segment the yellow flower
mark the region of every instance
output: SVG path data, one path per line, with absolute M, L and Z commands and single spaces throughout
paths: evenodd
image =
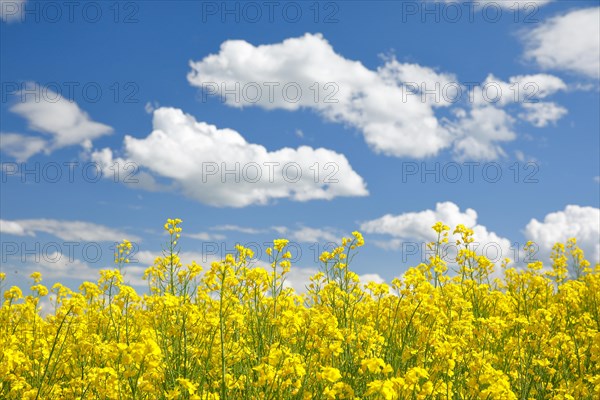
M 279 252 L 281 252 L 283 249 L 289 242 L 287 239 L 275 239 L 273 242 L 274 246 L 273 247 Z
M 354 236 L 356 240 L 356 246 L 359 247 L 364 245 L 364 239 L 361 233 L 357 231 L 355 231 L 351 233 Z
M 336 368 L 332 367 L 321 367 L 321 372 L 317 374 L 318 378 L 318 379 L 327 381 L 332 383 L 336 382 L 342 378 L 340 371 Z
M 34 281 L 34 283 L 38 283 L 41 282 L 42 278 L 41 273 L 37 272 L 35 272 L 30 275 L 30 276 Z
M 515 400 L 519 398 L 576 399 L 600 398 L 600 337 L 597 308 L 600 285 L 600 263 L 592 268 L 574 239 L 554 245 L 550 260 L 527 259 L 525 269 L 504 259 L 500 273 L 494 272 L 494 264 L 474 244 L 473 230 L 459 224 L 454 231 L 458 236 L 457 271 L 450 272 L 440 245 L 447 242 L 452 230 L 439 221 L 432 227 L 438 238 L 429 244 L 429 261 L 407 269 L 388 284 L 372 282 L 362 284 L 357 273 L 352 271 L 353 249 L 365 242 L 358 231 L 319 256 L 321 269 L 308 278 L 307 292 L 297 291 L 285 282 L 292 258 L 285 239 L 277 239 L 267 251 L 269 263 L 250 265 L 252 250 L 236 244 L 236 252 L 214 262 L 205 274 L 196 262 L 183 266 L 177 241 L 181 220 L 169 219 L 164 229 L 172 232 L 162 253 L 144 273 L 150 287 L 139 295 L 129 283 L 140 278 L 134 268 L 122 274 L 118 269 L 100 270 L 97 282 L 83 282 L 76 292 L 57 282 L 46 302 L 39 299 L 49 293 L 38 272 L 30 275 L 34 283 L 25 297 L 19 286 L 5 287 L 6 273 L 0 273 L 0 376 L 0 398 L 15 399 L 55 398 L 150 399 L 154 398 L 203 400 L 272 398 L 277 399 L 434 399 L 447 397 Z M 126 263 L 132 244 L 124 239 L 115 252 L 118 263 Z M 537 245 L 527 243 L 528 257 L 537 254 Z
M 20 288 L 16 286 L 12 286 L 8 291 L 4 293 L 4 298 L 8 300 L 14 300 L 23 298 L 22 292 Z
M 361 361 L 361 365 L 360 370 L 363 373 L 367 372 L 374 373 L 389 373 L 394 371 L 390 366 L 385 363 L 383 359 L 379 358 L 371 358 L 367 359 Z

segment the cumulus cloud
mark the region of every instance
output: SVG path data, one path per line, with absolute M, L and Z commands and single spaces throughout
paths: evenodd
M 131 187 L 153 192 L 162 191 L 173 189 L 173 185 L 167 185 L 159 183 L 151 174 L 146 171 L 140 170 L 138 165 L 134 162 L 120 157 L 115 157 L 113 152 L 109 147 L 89 153 L 89 157 L 102 172 L 102 176 L 115 179 L 115 174 L 118 178 L 117 181 Z
M 523 104 L 523 108 L 527 111 L 519 115 L 519 117 L 529 122 L 536 127 L 545 127 L 550 123 L 554 123 L 568 113 L 566 109 L 552 102 L 541 102 L 535 103 Z
M 375 70 L 368 69 L 358 61 L 350 60 L 335 52 L 331 45 L 319 34 L 306 34 L 301 37 L 287 39 L 280 43 L 255 46 L 241 39 L 223 42 L 218 53 L 207 56 L 200 61 L 190 62 L 191 69 L 187 80 L 194 86 L 201 88 L 204 96 L 218 95 L 231 107 L 256 107 L 294 111 L 304 108 L 314 110 L 325 119 L 354 127 L 362 133 L 367 144 L 376 152 L 391 156 L 421 158 L 438 155 L 444 149 L 452 148 L 455 158 L 462 160 L 492 160 L 506 155 L 501 144 L 515 140 L 516 136 L 513 127 L 515 119 L 504 107 L 510 104 L 536 102 L 568 87 L 562 80 L 549 74 L 512 76 L 506 82 L 490 75 L 478 86 L 469 88 L 459 82 L 454 74 L 413 63 L 402 63 L 387 56 L 383 65 Z M 524 107 L 520 118 L 537 126 L 543 126 L 562 117 L 566 110 L 550 102 L 543 105 Z M 434 111 L 441 107 L 451 107 L 456 120 L 438 119 Z M 467 102 L 465 110 L 452 107 Z
M 558 92 L 567 90 L 567 84 L 561 79 L 553 75 L 547 74 L 542 74 L 520 75 L 509 77 L 507 82 L 490 73 L 482 84 L 482 90 L 474 91 L 473 103 L 478 106 L 483 106 L 491 104 L 499 106 L 505 106 L 512 103 L 525 104 L 535 103 L 552 95 Z
M 441 221 L 452 227 L 462 224 L 468 227 L 472 227 L 476 225 L 477 219 L 477 214 L 475 210 L 469 208 L 462 212 L 458 206 L 451 202 L 442 202 L 436 204 L 435 210 L 430 209 L 417 212 L 410 212 L 397 215 L 387 214 L 379 218 L 361 223 L 360 228 L 367 233 L 373 233 L 384 234 L 403 239 L 413 239 L 425 241 L 431 241 L 436 239 L 437 235 L 431 228 L 437 221 Z
M 474 107 L 467 112 L 457 113 L 457 121 L 450 124 L 450 130 L 455 134 L 456 138 L 455 144 L 453 150 L 454 155 L 457 160 L 494 160 L 504 156 L 506 154 L 501 145 L 502 142 L 510 142 L 516 138 L 516 134 L 513 129 L 514 119 L 503 109 L 490 105 L 483 105 L 485 106 Z
M 319 34 L 306 34 L 301 37 L 287 39 L 277 44 L 255 46 L 243 40 L 229 40 L 223 43 L 218 54 L 212 54 L 197 62 L 190 62 L 191 71 L 188 75 L 188 80 L 192 85 L 203 89 L 205 93 L 221 95 L 228 105 L 236 107 L 257 106 L 267 109 L 283 109 L 291 111 L 307 108 L 314 110 L 328 120 L 343 123 L 361 131 L 367 144 L 377 152 L 395 156 L 425 157 L 435 155 L 450 144 L 450 135 L 439 123 L 430 105 L 420 100 L 419 96 L 408 96 L 404 86 L 396 84 L 405 76 L 419 83 L 439 77 L 434 70 L 412 65 L 404 65 L 391 61 L 379 71 L 370 70 L 360 62 L 347 59 L 336 53 L 330 44 Z M 241 89 L 233 94 L 226 92 L 237 85 Z M 261 88 L 262 94 L 256 97 L 256 87 Z
M 143 139 L 125 136 L 124 145 L 125 156 L 119 159 L 123 163 L 130 162 L 149 171 L 154 176 L 169 180 L 187 196 L 205 204 L 220 207 L 242 207 L 254 204 L 267 204 L 271 201 L 286 198 L 298 201 L 321 199 L 330 200 L 339 196 L 364 196 L 368 194 L 365 182 L 352 168 L 345 156 L 327 149 L 302 146 L 296 149 L 284 148 L 269 152 L 264 146 L 247 142 L 241 134 L 231 129 L 220 129 L 213 125 L 197 121 L 194 117 L 174 108 L 160 108 L 154 112 L 153 132 Z M 111 165 L 114 161 L 111 150 L 104 150 L 92 153 L 92 159 L 104 165 Z M 315 179 L 314 168 L 325 168 L 328 164 L 337 171 L 331 180 Z
M 417 64 L 411 63 L 401 63 L 393 58 L 388 58 L 385 64 L 377 70 L 378 75 L 386 84 L 395 85 L 401 88 L 405 87 L 411 91 L 410 96 L 419 95 L 420 101 L 424 103 L 426 102 L 433 107 L 446 107 L 452 104 L 452 100 L 458 94 L 451 89 L 457 90 L 458 85 L 457 78 L 454 74 L 446 73 L 441 73 L 431 68 Z M 446 88 L 447 92 L 442 95 L 442 88 Z M 434 91 L 435 95 L 427 94 L 428 91 Z
M 511 142 L 518 136 L 514 129 L 515 118 L 504 108 L 511 104 L 518 104 L 522 109 L 519 118 L 541 128 L 549 123 L 554 123 L 568 113 L 566 109 L 553 103 L 540 101 L 558 92 L 567 90 L 567 86 L 560 78 L 547 74 L 522 75 L 510 77 L 507 82 L 490 74 L 482 84 L 479 89 L 472 92 L 471 106 L 469 110 L 453 109 L 456 119 L 448 123 L 448 129 L 455 137 L 453 152 L 456 159 L 461 160 L 479 160 L 488 161 L 500 158 L 506 155 L 501 143 Z
M 29 129 L 44 134 L 49 135 L 50 139 L 35 137 L 14 133 L 2 133 L 2 151 L 22 161 L 42 151 L 48 154 L 55 150 L 68 146 L 79 145 L 87 150 L 91 149 L 92 141 L 96 138 L 113 133 L 112 127 L 94 121 L 75 103 L 50 90 L 45 90 L 45 96 L 38 98 L 34 96 L 21 96 L 21 101 L 11 107 L 10 111 L 22 117 L 27 120 Z M 35 85 L 29 82 L 28 86 Z
M 600 77 L 600 23 L 600 6 L 574 10 L 548 19 L 525 34 L 524 39 L 526 45 L 525 58 L 534 61 L 542 68 L 568 71 L 596 79 Z
M 564 210 L 550 213 L 545 216 L 542 222 L 534 218 L 530 221 L 525 228 L 524 232 L 526 237 L 534 242 L 539 246 L 540 254 L 542 259 L 547 258 L 551 251 L 553 245 L 558 242 L 565 243 L 568 239 L 573 237 L 577 238 L 579 246 L 584 250 L 587 259 L 593 263 L 600 262 L 600 209 L 593 207 L 586 207 L 575 205 L 567 205 Z
M 477 212 L 469 207 L 463 212 L 454 202 L 441 202 L 436 204 L 436 208 L 415 212 L 409 212 L 397 215 L 387 214 L 379 218 L 361 223 L 360 227 L 362 231 L 366 233 L 387 235 L 391 238 L 387 242 L 379 242 L 380 247 L 400 249 L 404 245 L 405 250 L 410 245 L 412 249 L 417 249 L 423 252 L 424 244 L 437 240 L 437 233 L 431 228 L 436 222 L 441 221 L 452 229 L 460 223 L 474 230 L 474 238 L 479 245 L 477 249 L 485 254 L 494 261 L 498 261 L 504 258 L 513 258 L 515 253 L 511 249 L 511 243 L 509 239 L 502 237 L 491 231 L 485 226 L 478 223 Z M 449 250 L 456 254 L 455 248 Z
M 131 241 L 140 241 L 139 237 L 103 225 L 82 221 L 69 221 L 49 219 L 25 219 L 23 220 L 0 220 L 0 232 L 4 234 L 8 234 L 20 236 L 34 236 L 39 232 L 47 233 L 66 241 L 86 241 L 91 242 L 114 241 L 120 241 L 123 239 L 127 239 Z

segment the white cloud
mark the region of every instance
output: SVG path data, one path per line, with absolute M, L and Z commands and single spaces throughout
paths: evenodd
M 505 110 L 489 105 L 478 107 L 474 107 L 467 113 L 463 114 L 459 114 L 459 118 L 450 126 L 450 130 L 455 134 L 456 138 L 453 150 L 456 159 L 463 161 L 468 160 L 494 160 L 504 156 L 505 152 L 499 143 L 512 141 L 516 138 L 516 134 L 513 130 L 514 119 Z
M 47 142 L 43 139 L 38 137 L 28 136 L 16 133 L 0 133 L 0 141 L 2 144 L 2 151 L 15 158 L 17 162 L 24 162 L 32 156 L 45 150 L 46 150 Z
M 146 250 L 138 251 L 135 255 L 135 259 L 137 263 L 143 265 L 141 266 L 147 267 L 153 265 L 156 258 L 161 256 L 163 255 L 159 252 L 154 252 Z
M 26 231 L 24 227 L 18 222 L 14 221 L 9 221 L 0 219 L 0 233 L 13 235 L 20 236 L 34 236 L 34 233 Z
M 148 281 L 143 279 L 144 273 L 148 266 L 141 266 L 127 265 L 122 268 L 122 272 L 124 283 L 128 285 L 147 288 L 148 286 Z
M 376 246 L 385 250 L 396 250 L 401 249 L 403 241 L 400 239 L 388 239 L 386 240 L 372 240 L 371 242 Z
M 425 157 L 435 155 L 442 149 L 450 145 L 450 135 L 438 122 L 429 103 L 421 101 L 420 96 L 408 95 L 406 89 L 399 84 L 402 77 L 420 82 L 438 78 L 443 76 L 430 69 L 411 64 L 400 64 L 393 60 L 377 71 L 370 70 L 360 62 L 347 59 L 336 53 L 328 42 L 319 34 L 306 34 L 301 37 L 287 39 L 277 44 L 255 46 L 243 40 L 230 40 L 222 43 L 219 53 L 208 56 L 197 62 L 189 62 L 192 70 L 187 76 L 190 84 L 204 89 L 205 93 L 215 93 L 223 96 L 227 104 L 234 107 L 257 106 L 267 109 L 283 109 L 291 111 L 307 108 L 315 110 L 327 120 L 338 122 L 354 127 L 361 131 L 370 147 L 377 152 L 395 156 Z M 237 83 L 240 88 L 238 98 L 224 91 L 234 88 Z M 294 87 L 299 87 L 301 95 L 297 96 Z M 256 96 L 256 87 L 260 88 L 261 96 Z M 283 88 L 289 85 L 287 95 Z M 316 86 L 320 88 L 316 97 Z
M 535 163 L 539 165 L 540 163 L 536 158 L 530 155 L 527 155 L 523 152 L 519 150 L 515 150 L 514 154 L 515 154 L 516 161 L 517 160 L 524 163 Z
M 157 109 L 160 107 L 159 103 L 155 101 L 153 102 L 149 102 L 151 101 L 147 102 L 144 108 L 146 112 L 146 113 L 151 114 Z
M 565 243 L 569 238 L 574 237 L 578 240 L 578 245 L 584 250 L 587 259 L 593 263 L 600 262 L 600 209 L 592 207 L 584 207 L 576 205 L 567 205 L 564 210 L 550 213 L 546 215 L 542 221 L 533 218 L 527 225 L 524 232 L 527 239 L 531 240 L 539 245 L 542 257 L 547 257 L 550 253 L 552 247 L 555 243 L 560 242 Z
M 596 176 L 595 175 L 594 180 L 596 183 L 600 183 L 600 176 Z
M 395 237 L 403 239 L 414 239 L 428 242 L 436 239 L 436 234 L 431 228 L 437 221 L 441 221 L 447 225 L 454 227 L 460 223 L 468 227 L 476 226 L 477 218 L 477 214 L 475 210 L 468 208 L 462 213 L 457 205 L 451 202 L 442 202 L 436 204 L 436 210 L 426 210 L 418 212 L 410 212 L 397 215 L 387 214 L 377 219 L 361 223 L 360 229 L 366 233 L 386 234 Z
M 474 104 L 481 106 L 492 104 L 499 106 L 505 106 L 512 103 L 522 104 L 530 104 L 546 98 L 560 91 L 567 91 L 567 84 L 561 79 L 553 75 L 547 74 L 520 75 L 509 77 L 508 81 L 504 81 L 496 77 L 490 73 L 482 84 L 482 90 L 474 91 Z
M 519 117 L 529 122 L 536 127 L 545 127 L 550 123 L 554 123 L 568 113 L 566 109 L 552 102 L 541 102 L 537 103 L 527 103 L 522 105 L 527 112 L 518 115 Z
M 64 98 L 60 95 L 47 90 L 47 94 L 41 102 L 32 96 L 25 96 L 24 101 L 17 103 L 10 108 L 11 111 L 27 119 L 30 129 L 40 132 L 49 134 L 53 136 L 52 148 L 58 148 L 73 145 L 81 145 L 88 146 L 89 141 L 104 135 L 112 133 L 113 129 L 109 126 L 91 120 L 87 113 L 80 109 L 77 104 Z M 51 102 L 47 99 L 57 99 Z
M 460 223 L 473 230 L 475 241 L 480 244 L 475 251 L 483 252 L 491 259 L 495 261 L 505 258 L 514 258 L 514 253 L 511 249 L 511 241 L 491 231 L 485 226 L 477 223 L 478 216 L 476 211 L 470 208 L 462 212 L 458 206 L 451 202 L 442 202 L 436 204 L 435 210 L 426 210 L 418 212 L 409 212 L 397 215 L 387 214 L 377 219 L 364 222 L 359 226 L 364 233 L 389 235 L 391 239 L 386 242 L 379 242 L 380 247 L 400 249 L 404 243 L 407 247 L 415 245 L 422 252 L 421 256 L 424 260 L 425 244 L 437 240 L 437 233 L 431 228 L 436 222 L 441 221 L 453 229 Z M 449 253 L 456 254 L 455 249 L 448 249 Z
M 306 293 L 306 288 L 310 283 L 310 278 L 320 271 L 316 268 L 310 267 L 304 267 L 292 266 L 289 272 L 285 278 L 284 286 L 293 288 L 297 293 Z
M 67 255 L 56 252 L 50 254 L 46 254 L 42 257 L 40 257 L 39 261 L 25 269 L 31 272 L 40 272 L 43 278 L 48 278 L 52 279 L 65 278 L 76 279 L 84 281 L 96 281 L 99 277 L 99 272 L 101 268 L 97 269 L 80 260 L 76 259 L 70 260 Z
M 289 228 L 285 226 L 272 226 L 267 229 L 259 229 L 247 227 L 242 227 L 235 225 L 224 225 L 211 228 L 211 230 L 224 231 L 234 231 L 247 234 L 262 234 L 270 232 L 275 232 L 282 237 L 297 243 L 327 243 L 332 242 L 337 243 L 341 241 L 343 234 L 332 228 L 315 228 L 303 226 L 293 228 Z
M 384 66 L 378 69 L 378 74 L 385 83 L 392 85 L 397 85 L 398 87 L 407 86 L 410 90 L 418 93 L 422 102 L 426 101 L 429 104 L 434 107 L 448 106 L 452 104 L 450 100 L 454 98 L 455 94 L 451 90 L 453 85 L 460 86 L 455 75 L 446 73 L 439 73 L 431 68 L 419 65 L 420 64 L 401 63 L 392 58 L 387 60 Z M 448 87 L 448 93 L 442 96 L 442 88 Z M 434 91 L 438 97 L 431 95 L 427 95 L 427 91 Z
M 22 16 L 22 10 L 25 4 L 26 0 L 0 0 L 0 20 L 7 22 L 16 22 L 21 20 Z
M 183 236 L 188 237 L 194 239 L 204 241 L 208 241 L 223 240 L 227 237 L 226 236 L 221 234 L 215 234 L 204 232 L 200 232 L 198 233 L 186 234 Z
M 68 255 L 57 252 L 43 254 L 36 263 L 28 264 L 14 264 L 9 267 L 18 270 L 24 270 L 27 275 L 34 272 L 41 272 L 44 283 L 49 286 L 48 283 L 54 281 L 63 281 L 66 279 L 73 279 L 81 282 L 86 281 L 95 282 L 99 279 L 101 270 L 115 268 L 114 265 L 101 264 L 97 267 L 90 264 L 79 259 L 70 259 Z M 127 265 L 122 268 L 122 273 L 126 284 L 139 287 L 147 287 L 147 281 L 143 280 L 143 275 L 146 267 Z
M 212 230 L 225 231 L 233 231 L 248 234 L 255 234 L 262 233 L 266 232 L 266 231 L 262 229 L 258 229 L 247 227 L 243 227 L 235 225 L 219 225 L 221 226 L 216 226 L 211 228 Z
M 64 98 L 58 94 L 46 89 L 43 99 L 32 96 L 21 96 L 21 101 L 12 106 L 10 110 L 27 120 L 29 129 L 51 136 L 51 140 L 46 140 L 39 137 L 32 137 L 13 133 L 1 135 L 3 142 L 7 140 L 6 148 L 3 143 L 3 151 L 20 159 L 24 160 L 34 154 L 43 150 L 48 154 L 57 149 L 69 146 L 80 145 L 85 149 L 90 150 L 93 140 L 104 135 L 110 134 L 114 131 L 110 126 L 91 120 L 87 113 L 80 109 L 77 104 Z M 29 86 L 38 84 L 28 83 Z
M 359 275 L 359 278 L 362 283 L 366 284 L 370 282 L 383 283 L 386 281 L 378 274 L 374 273 L 368 273 L 370 274 L 365 274 Z
M 364 181 L 352 168 L 344 155 L 322 148 L 315 149 L 304 145 L 296 149 L 284 148 L 271 152 L 261 145 L 249 143 L 237 132 L 231 129 L 221 129 L 203 122 L 197 122 L 194 117 L 174 108 L 160 108 L 154 112 L 154 131 L 142 140 L 126 135 L 124 143 L 126 156 L 122 160 L 147 169 L 154 175 L 169 179 L 182 190 L 185 195 L 206 204 L 219 207 L 242 207 L 254 204 L 266 204 L 277 199 L 287 198 L 297 201 L 305 201 L 317 199 L 332 199 L 339 196 L 364 196 L 368 194 Z M 337 182 L 320 180 L 316 181 L 311 169 L 318 165 L 324 168 L 327 163 L 332 163 L 338 171 L 335 178 Z M 105 150 L 92 153 L 92 159 L 108 164 L 112 163 L 112 153 Z
M 517 137 L 514 127 L 515 119 L 504 107 L 514 103 L 521 106 L 523 111 L 517 116 L 537 127 L 542 127 L 555 122 L 567 113 L 566 109 L 550 102 L 538 102 L 560 91 L 565 91 L 568 87 L 560 78 L 547 74 L 522 75 L 510 77 L 506 82 L 490 74 L 478 89 L 473 91 L 473 98 L 469 111 L 454 109 L 456 120 L 448 123 L 448 128 L 455 138 L 453 150 L 456 159 L 463 161 L 468 160 L 478 160 L 489 161 L 504 157 L 506 153 L 500 144 L 512 141 Z
M 337 235 L 332 229 L 326 229 L 305 227 L 290 229 L 283 227 L 274 227 L 274 230 L 278 231 L 280 234 L 285 235 L 290 240 L 301 243 L 328 243 L 330 242 L 337 243 L 341 240 L 341 236 Z
M 0 233 L 21 236 L 35 236 L 36 233 L 42 232 L 50 234 L 66 241 L 87 241 L 91 242 L 102 241 L 120 241 L 124 239 L 137 242 L 141 240 L 138 236 L 133 235 L 105 226 L 83 221 L 69 221 L 49 219 L 27 219 L 23 220 L 0 220 Z
M 351 126 L 361 131 L 367 144 L 376 152 L 392 156 L 420 158 L 437 155 L 442 149 L 451 148 L 458 160 L 492 160 L 506 155 L 501 144 L 515 140 L 517 136 L 513 129 L 514 117 L 502 107 L 515 103 L 522 104 L 543 99 L 568 87 L 560 78 L 547 74 L 511 76 L 506 82 L 489 75 L 477 88 L 468 88 L 458 82 L 455 75 L 417 64 L 399 62 L 393 58 L 386 58 L 384 65 L 372 71 L 357 61 L 349 60 L 336 53 L 330 44 L 319 34 L 306 34 L 301 37 L 287 39 L 280 43 L 256 46 L 242 40 L 232 40 L 222 43 L 220 51 L 191 64 L 188 82 L 204 91 L 204 96 L 220 95 L 228 105 L 239 108 L 252 106 L 293 111 L 305 108 L 315 110 L 325 119 Z M 545 106 L 524 106 L 522 116 L 525 121 L 542 126 L 563 116 L 567 110 L 548 102 Z M 473 95 L 467 110 L 451 109 L 457 117 L 454 121 L 436 118 L 435 108 L 451 106 L 459 102 L 466 102 L 472 90 Z M 333 83 L 335 90 L 334 101 L 325 101 L 326 91 L 321 90 L 318 98 L 314 98 L 316 86 L 322 87 L 327 83 Z M 282 91 L 286 84 L 299 86 L 301 95 L 296 102 L 285 97 Z
M 600 6 L 582 9 L 574 10 L 562 15 L 556 16 L 547 20 L 527 33 L 524 38 L 526 45 L 525 57 L 536 62 L 541 67 L 545 69 L 553 69 L 569 71 L 587 76 L 596 79 L 600 77 L 600 21 Z
M 173 187 L 158 183 L 154 177 L 149 173 L 145 171 L 141 171 L 135 162 L 118 157 L 113 157 L 113 151 L 109 148 L 105 148 L 89 154 L 90 159 L 101 169 L 104 177 L 115 179 L 117 173 L 118 181 L 130 187 L 153 192 L 162 191 L 173 189 Z

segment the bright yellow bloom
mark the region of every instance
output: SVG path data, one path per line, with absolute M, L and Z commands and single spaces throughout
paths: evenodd
M 600 298 L 600 263 L 592 267 L 574 239 L 554 245 L 550 261 L 527 258 L 525 262 L 501 260 L 502 270 L 476 248 L 473 230 L 461 225 L 452 230 L 440 221 L 432 227 L 438 238 L 429 244 L 427 261 L 396 274 L 391 283 L 363 282 L 352 268 L 356 248 L 365 244 L 359 231 L 319 255 L 320 270 L 309 277 L 302 274 L 310 268 L 290 273 L 292 256 L 286 239 L 276 239 L 267 251 L 269 261 L 252 264 L 253 251 L 240 245 L 223 259 L 212 262 L 206 272 L 194 261 L 183 266 L 180 245 L 181 219 L 169 219 L 164 227 L 169 234 L 164 250 L 143 273 L 149 289 L 139 288 L 136 268 L 99 269 L 95 282 L 83 282 L 76 292 L 57 282 L 50 290 L 41 284 L 42 274 L 32 273 L 33 284 L 28 291 L 6 283 L 7 275 L 0 272 L 0 399 L 188 399 L 194 400 L 247 399 L 419 399 L 589 399 L 600 398 Z M 122 267 L 134 245 L 125 240 L 117 246 L 115 260 Z M 452 260 L 444 257 L 443 244 L 456 239 L 458 246 Z M 525 248 L 527 257 L 537 256 L 538 247 L 530 241 Z
M 332 383 L 336 382 L 341 379 L 341 375 L 340 371 L 336 368 L 332 367 L 322 367 L 321 372 L 317 374 L 318 379 L 323 380 L 325 380 Z

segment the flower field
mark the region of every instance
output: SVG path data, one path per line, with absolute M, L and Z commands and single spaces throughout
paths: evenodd
M 75 291 L 58 284 L 46 289 L 39 273 L 32 274 L 33 284 L 24 295 L 22 289 L 7 285 L 5 274 L 0 274 L 3 302 L 0 312 L 0 399 L 472 399 L 600 399 L 600 265 L 592 267 L 573 239 L 555 246 L 549 263 L 534 262 L 521 269 L 511 268 L 507 261 L 499 266 L 470 250 L 474 232 L 460 224 L 453 230 L 439 222 L 433 226 L 439 240 L 430 244 L 433 255 L 446 243 L 457 239 L 460 250 L 455 265 L 449 266 L 436 254 L 389 284 L 363 283 L 348 265 L 365 241 L 359 231 L 342 240 L 338 247 L 321 255 L 321 272 L 312 277 L 305 294 L 298 294 L 283 284 L 291 266 L 286 239 L 277 239 L 267 251 L 272 266 L 265 269 L 248 265 L 253 252 L 238 245 L 236 253 L 203 269 L 199 264 L 182 265 L 178 256 L 181 220 L 169 220 L 165 226 L 170 238 L 163 254 L 145 271 L 149 292 L 141 295 L 125 283 L 121 272 L 132 246 L 124 240 L 116 255 L 116 269 L 102 270 L 97 282 L 85 282 Z M 54 309 L 43 317 L 38 302 L 49 296 Z

